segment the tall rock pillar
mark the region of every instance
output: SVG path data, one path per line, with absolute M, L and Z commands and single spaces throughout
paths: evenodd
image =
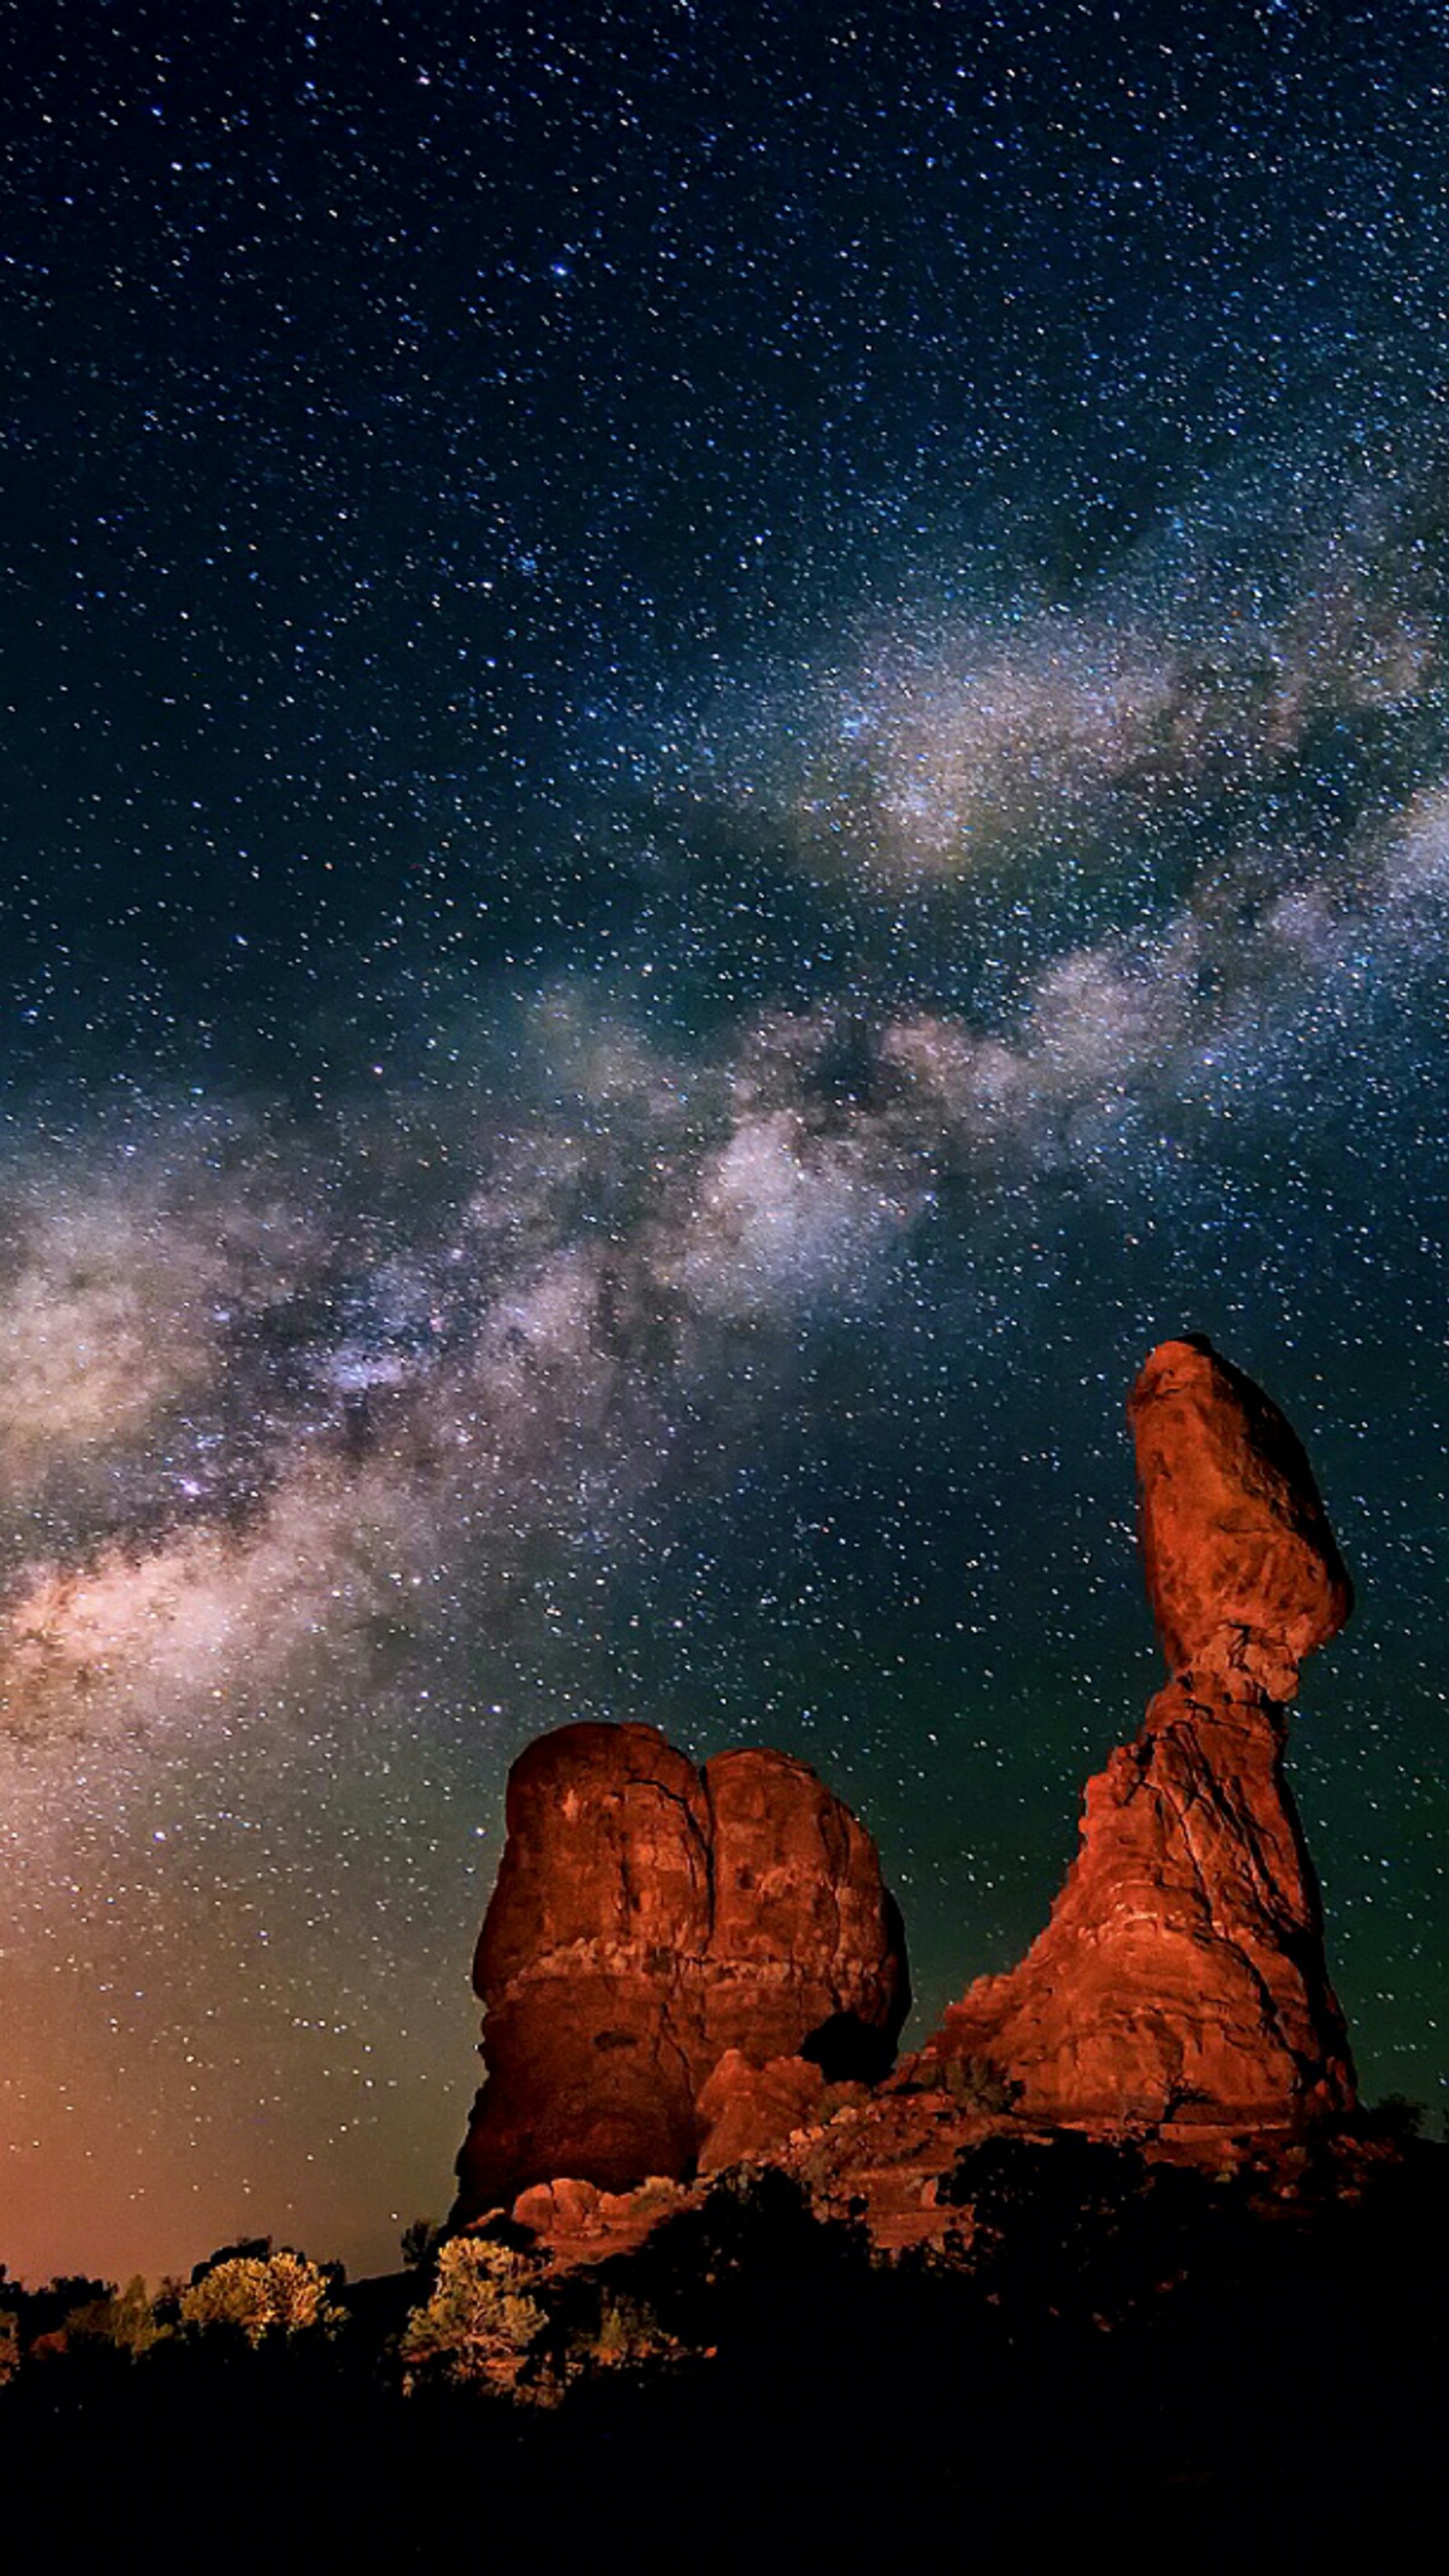
M 870 1835 L 804 1763 L 764 1747 L 722 1753 L 699 1771 L 652 1727 L 579 1722 L 536 1740 L 512 1767 L 507 1792 L 507 1844 L 476 1952 L 474 1986 L 486 2008 L 482 2048 L 488 2071 L 459 2161 L 458 2221 L 467 2221 L 536 2184 L 567 2176 L 619 2191 L 656 2175 L 683 2178 L 787 2132 L 831 2080 L 873 2078 L 888 2070 L 910 2000 L 903 1931 Z
M 1352 1592 L 1300 1443 L 1269 1398 L 1197 1335 L 1161 1344 L 1146 1361 L 1128 1401 L 1140 1482 L 1141 1541 L 1147 1587 L 1170 1676 L 1138 1733 L 1087 1786 L 1080 1849 L 1042 1933 L 1015 1971 L 978 1981 L 944 2018 L 937 2054 L 983 2059 L 1012 2081 L 1021 2111 L 1060 2123 L 1202 2124 L 1268 2128 L 1353 2107 L 1354 2077 L 1344 2022 L 1327 1977 L 1318 1891 L 1281 1759 L 1301 1659 L 1340 1628 L 1352 1608 Z

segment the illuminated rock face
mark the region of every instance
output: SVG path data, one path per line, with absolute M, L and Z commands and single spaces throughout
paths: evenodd
M 1212 1656 L 1225 1629 L 1239 1631 L 1268 1696 L 1292 1698 L 1300 1661 L 1341 1629 L 1352 1609 L 1352 1591 L 1304 1453 L 1285 1418 L 1253 1382 L 1196 1338 L 1166 1341 L 1148 1357 L 1128 1400 L 1140 1485 L 1140 1539 L 1149 1599 L 1170 1673 Z M 1273 1689 L 1280 1672 L 1287 1687 Z
M 569 2174 L 616 2192 L 651 2175 L 690 2175 L 722 2118 L 738 2132 L 747 2096 L 755 2135 L 819 2088 L 822 2077 L 885 2073 L 909 1999 L 903 1938 L 870 1836 L 806 1766 L 774 1751 L 721 1754 L 700 1772 L 650 1727 L 583 1724 L 564 1728 L 530 1745 L 509 1775 L 506 1852 L 475 1955 L 474 1985 L 486 2007 L 483 2049 L 488 2072 L 459 2162 L 458 2221 L 511 2201 L 525 2187 Z M 793 2061 L 760 2090 L 754 2075 L 779 2060 Z
M 840 2191 L 887 2199 L 883 2242 L 910 2243 L 950 2222 L 936 2200 L 941 2156 L 1000 2118 L 1164 2130 L 1167 2151 L 1352 2109 L 1354 2076 L 1342 2017 L 1326 1977 L 1318 1894 L 1281 1762 L 1300 1660 L 1348 1617 L 1352 1593 L 1300 1444 L 1267 1396 L 1198 1339 L 1180 1339 L 1154 1350 L 1128 1399 L 1140 1478 L 1143 1569 L 1170 1676 L 1138 1733 L 1087 1786 L 1081 1846 L 1044 1931 L 1015 1971 L 976 1982 L 894 2087 L 865 2091 L 888 2072 L 909 2000 L 903 1935 L 869 1835 L 805 1765 L 773 1751 L 728 1752 L 698 1771 L 650 1727 L 573 1725 L 534 1743 L 509 1778 L 507 1846 L 475 1960 L 488 2073 L 460 2160 L 459 2222 L 564 2176 L 617 2195 L 648 2176 L 706 2174 L 741 2156 L 781 2153 L 792 2129 L 820 2128 L 829 2087 L 853 2081 L 852 2125 L 833 2133 Z
M 1140 1475 L 1142 1548 L 1149 1594 L 1172 1680 L 1152 1702 L 1141 1731 L 1087 1787 L 1081 1847 L 1044 1931 L 1014 1972 L 978 1981 L 947 2015 L 934 2054 L 985 2060 L 1018 2086 L 1017 2109 L 1050 2120 L 1271 2126 L 1353 2105 L 1353 2072 L 1343 2020 L 1327 1979 L 1317 1890 L 1281 1761 L 1300 1657 L 1335 1633 L 1351 1610 L 1351 1591 L 1302 1450 L 1282 1416 L 1253 1384 L 1196 1339 L 1166 1342 L 1150 1355 L 1128 1400 Z

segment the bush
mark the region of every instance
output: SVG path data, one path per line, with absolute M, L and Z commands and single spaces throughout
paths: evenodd
M 108 2344 L 135 2357 L 149 2351 L 155 2342 L 172 2330 L 158 2320 L 143 2277 L 138 2275 L 109 2297 L 86 2304 L 68 2313 L 65 2323 L 66 2342 L 89 2341 Z
M 944 2077 L 946 2091 L 960 2107 L 994 2115 L 1010 2113 L 1022 2091 L 1021 2085 L 1011 2079 L 987 2057 L 969 2055 L 947 2060 Z
M 331 2329 L 341 2322 L 340 2312 L 327 2302 L 328 2278 L 322 2268 L 296 2252 L 285 2251 L 265 2256 L 244 2255 L 221 2260 L 182 2293 L 179 2303 L 182 2324 L 204 2330 L 226 2325 L 241 2331 L 254 2348 L 272 2329 L 288 2336 L 316 2327 Z
M 444 2225 L 418 2217 L 403 2230 L 400 2241 L 402 2259 L 406 2269 L 421 2272 L 429 2271 L 447 2233 Z
M 536 2258 L 501 2243 L 478 2237 L 456 2236 L 437 2251 L 435 2284 L 427 2302 L 411 2311 L 400 2346 L 405 2388 L 410 2391 L 423 2379 L 436 2378 L 513 2389 L 546 2320 L 544 2309 L 530 2293 L 540 2274 Z
M 653 2307 L 626 2295 L 610 2292 L 602 2297 L 596 2330 L 590 2335 L 573 2338 L 567 2356 L 571 2375 L 599 2370 L 613 2371 L 642 2369 L 683 2358 L 683 2349 L 675 2338 L 665 2332 Z

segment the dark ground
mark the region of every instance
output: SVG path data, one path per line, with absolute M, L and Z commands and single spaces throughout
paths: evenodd
M 1448 2152 L 1415 2141 L 1345 2174 L 1308 2156 L 1290 2188 L 1143 2170 L 1134 2159 L 1065 2139 L 1059 2151 L 979 2150 L 967 2176 L 978 2230 L 970 2269 L 927 2263 L 875 2268 L 855 2231 L 815 2224 L 782 2176 L 723 2186 L 610 2272 L 689 2357 L 584 2376 L 551 2408 L 441 2383 L 401 2396 L 393 2340 L 418 2289 L 416 2276 L 354 2286 L 344 2333 L 249 2345 L 225 2333 L 159 2343 L 143 2360 L 89 2344 L 27 2363 L 0 2399 L 5 2529 L 63 2566 L 325 2569 L 353 2566 L 883 2566 L 937 2551 L 968 2567 L 1039 2567 L 1084 2550 L 1183 2566 L 1266 2567 L 1371 2549 L 1398 2564 L 1443 2542 Z M 562 2284 L 550 2308 L 554 2349 L 596 2320 L 602 2275 Z

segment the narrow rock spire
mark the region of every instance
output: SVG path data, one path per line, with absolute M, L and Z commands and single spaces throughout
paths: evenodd
M 1148 1591 L 1172 1680 L 1151 1703 L 1142 1729 L 1087 1786 L 1081 1846 L 1044 1930 L 1016 1970 L 977 1982 L 947 2014 L 936 2053 L 985 2060 L 1014 2085 L 1020 2110 L 1055 2122 L 1276 2126 L 1353 2106 L 1353 2075 L 1346 2030 L 1326 1972 L 1318 1891 L 1281 1760 L 1300 1659 L 1335 1633 L 1350 1613 L 1352 1592 L 1300 1443 L 1269 1398 L 1198 1335 L 1166 1342 L 1151 1353 L 1128 1399 L 1141 1489 L 1141 1540 Z

